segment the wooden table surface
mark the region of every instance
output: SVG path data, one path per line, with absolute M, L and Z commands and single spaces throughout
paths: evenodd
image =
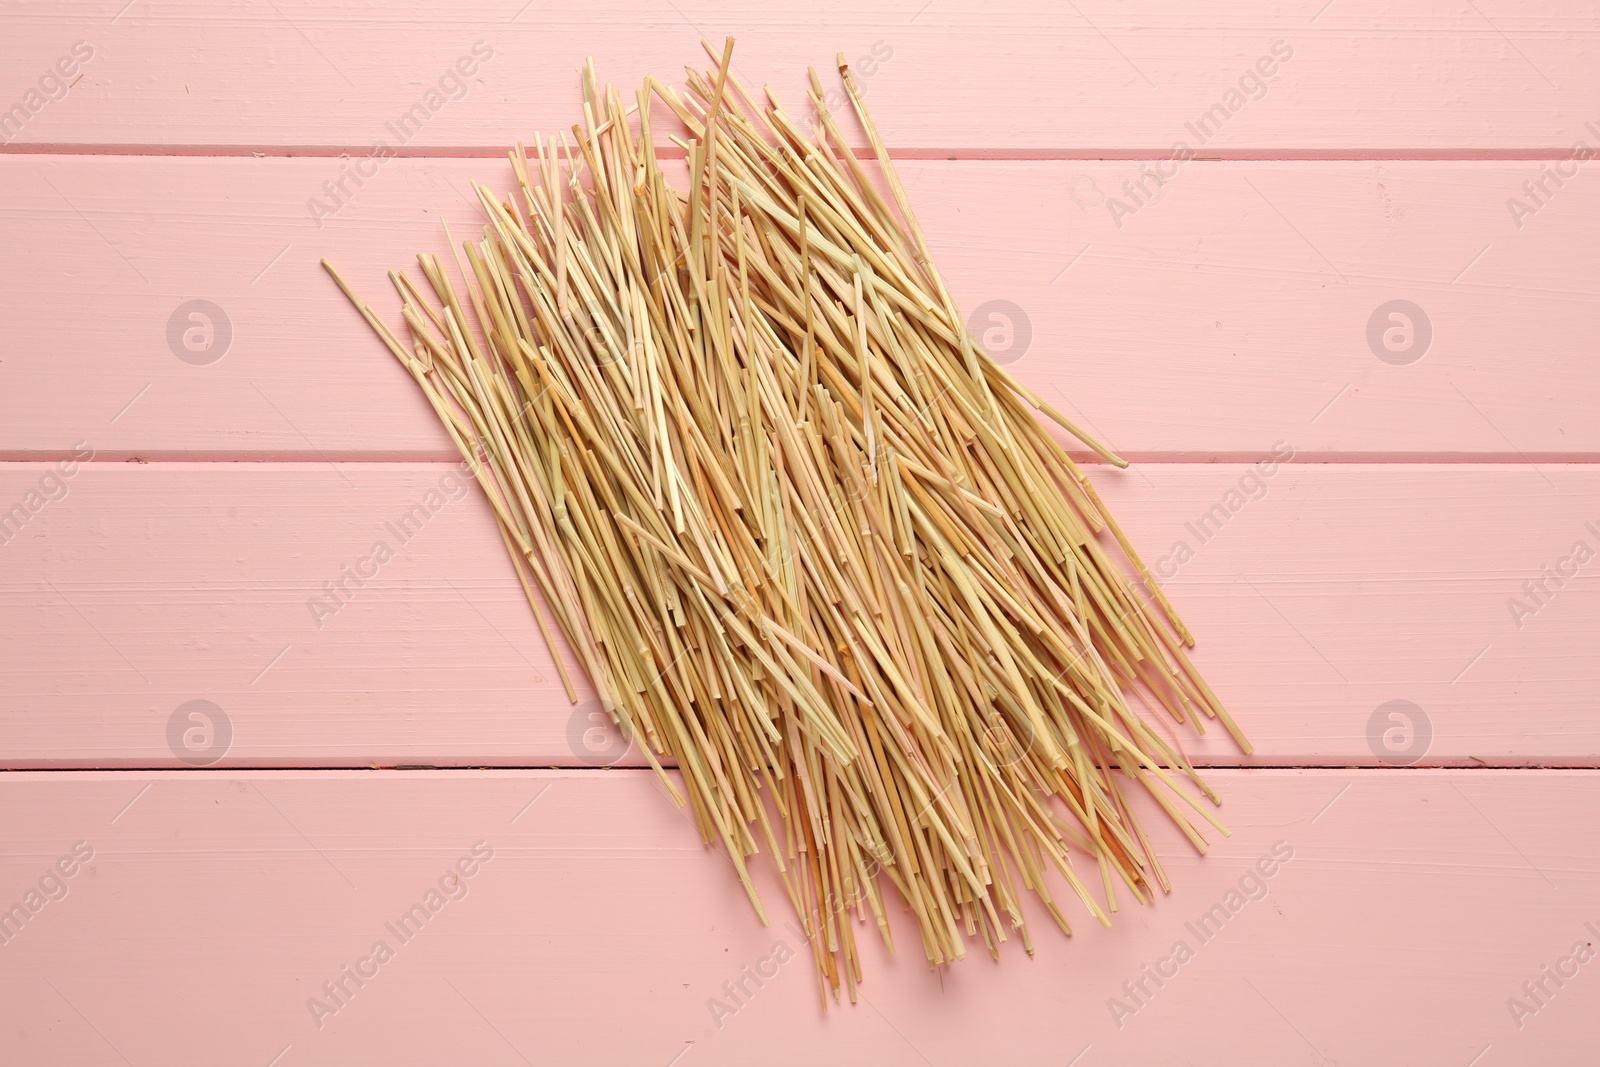
M 1600 360 L 1600 11 L 1592 0 L 1131 4 L 888 0 L 739 5 L 719 0 L 467 0 L 454 4 L 191 0 L 43 5 L 2 0 L 0 28 L 0 1062 L 82 1065 L 773 1064 L 1433 1064 L 1454 1067 L 1593 1063 L 1600 1040 Z M 850 58 L 957 300 L 1024 381 L 1136 462 L 1089 473 L 1199 639 L 1195 661 L 1258 747 L 1248 759 L 1218 736 L 1190 746 L 1223 797 L 1231 834 L 1201 858 L 1152 818 L 1175 890 L 1103 929 L 1078 912 L 1072 938 L 1035 923 L 1033 959 L 1018 944 L 929 973 L 903 924 L 896 958 L 869 941 L 860 1004 L 823 1007 L 771 869 L 757 864 L 775 925 L 760 927 L 722 855 L 707 848 L 635 753 L 567 702 L 481 497 L 454 479 L 452 448 L 423 400 L 317 268 L 324 255 L 374 297 L 387 271 L 480 225 L 468 182 L 510 186 L 505 146 L 580 117 L 577 68 L 588 54 L 619 88 L 705 64 L 700 37 L 736 36 L 735 73 L 802 106 L 805 67 Z

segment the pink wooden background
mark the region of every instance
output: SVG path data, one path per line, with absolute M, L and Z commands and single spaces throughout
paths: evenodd
M 471 0 L 458 4 L 195 0 L 63 5 L 0 3 L 0 520 L 0 723 L 0 1063 L 103 1064 L 818 1064 L 1432 1064 L 1460 1067 L 1593 1062 L 1600 1032 L 1600 924 L 1600 362 L 1600 164 L 1572 158 L 1576 141 L 1600 148 L 1600 9 L 1574 0 L 1155 4 L 846 0 L 756 7 L 717 0 Z M 374 297 L 386 271 L 476 225 L 469 181 L 507 185 L 506 144 L 574 121 L 583 56 L 621 86 L 704 63 L 699 37 L 737 36 L 736 72 L 800 105 L 805 65 L 852 59 L 958 301 L 1010 308 L 1016 373 L 1136 463 L 1090 473 L 1199 639 L 1196 661 L 1258 746 L 1249 759 L 1215 736 L 1191 746 L 1224 797 L 1232 834 L 1202 859 L 1164 833 L 1173 894 L 1066 939 L 1038 924 L 1033 960 L 1015 943 L 939 974 L 869 947 L 862 1003 L 822 1014 L 799 937 L 757 924 L 722 856 L 706 849 L 642 764 L 568 705 L 478 496 L 453 498 L 401 545 L 386 525 L 442 483 L 453 456 L 430 411 L 315 266 L 326 255 Z M 476 71 L 334 216 L 315 219 L 306 204 L 477 45 Z M 320 1018 L 307 1006 L 473 848 L 492 853 L 421 932 Z M 169 345 L 168 318 L 193 299 L 219 307 L 232 336 L 191 363 Z M 1275 848 L 1293 853 L 1218 933 L 1201 940 L 1190 927 Z M 1373 313 L 1395 299 L 1423 309 L 1431 339 L 1397 354 L 1368 343 Z M 398 553 L 331 616 L 308 605 L 381 538 Z M 1193 161 L 1144 179 L 1232 87 L 1241 96 Z M 168 722 L 197 699 L 226 724 L 209 748 L 173 744 Z M 1237 488 L 1248 500 L 1203 536 L 1193 525 Z M 758 987 L 745 978 L 782 945 L 798 955 Z M 1182 939 L 1194 955 L 1159 985 L 1147 977 Z M 1276 449 L 1294 456 L 1257 481 L 1250 466 Z

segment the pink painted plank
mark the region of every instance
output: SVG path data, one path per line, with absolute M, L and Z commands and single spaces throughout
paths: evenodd
M 0 861 L 0 902 L 22 902 L 66 855 L 72 877 L 48 882 L 53 895 L 0 950 L 0 995 L 8 1009 L 0 1049 L 5 1061 L 98 1065 L 546 1063 L 643 1064 L 990 1063 L 997 1045 L 1026 1062 L 1244 1064 L 1583 1063 L 1590 1056 L 1600 992 L 1593 954 L 1570 958 L 1600 927 L 1600 831 L 1592 819 L 1552 818 L 1600 804 L 1600 776 L 1593 772 L 1221 771 L 1217 776 L 1233 833 L 1200 859 L 1151 820 L 1176 889 L 1147 909 L 1126 903 L 1109 930 L 1094 925 L 1075 901 L 1064 907 L 1076 931 L 1069 941 L 1034 915 L 1035 959 L 1012 938 L 997 966 L 974 954 L 939 975 L 921 967 L 913 929 L 893 914 L 899 956 L 889 959 L 863 927 L 864 1002 L 821 1014 L 802 939 L 783 924 L 786 906 L 763 857 L 756 871 L 776 924 L 760 929 L 723 858 L 707 850 L 647 773 L 13 773 L 0 782 L 0 810 L 12 844 Z M 382 941 L 393 952 L 317 1026 L 307 1002 Z M 471 873 L 404 944 L 388 928 L 465 856 Z M 1522 983 L 1544 982 L 1545 994 L 1530 1000 Z M 1567 971 L 1559 987 L 1541 968 Z
M 1517 227 L 1505 202 L 1540 172 L 1538 163 L 1189 163 L 1135 214 L 1113 218 L 1111 198 L 1139 175 L 1133 163 L 909 161 L 904 174 L 957 299 L 1023 378 L 1134 458 L 1252 457 L 1282 437 L 1306 454 L 1348 458 L 1505 459 L 1600 458 L 1600 365 L 1585 354 L 1600 325 L 1600 185 L 1580 176 Z M 0 393 L 0 457 L 57 456 L 82 439 L 110 458 L 448 458 L 451 449 L 425 402 L 316 266 L 327 255 L 382 309 L 392 306 L 385 270 L 412 264 L 418 250 L 448 251 L 439 219 L 470 235 L 479 209 L 464 199 L 476 177 L 506 188 L 510 167 L 492 160 L 392 160 L 338 216 L 315 226 L 304 201 L 339 170 L 332 159 L 0 158 L 0 216 L 18 253 L 0 260 L 0 294 L 10 333 Z M 1369 322 L 1393 299 L 1419 304 L 1431 337 L 1395 354 L 1369 343 Z M 221 307 L 232 335 L 212 334 L 209 366 L 183 361 L 184 304 L 202 298 Z
M 569 708 L 495 532 L 490 512 L 474 491 L 451 503 L 447 465 L 88 464 L 58 483 L 43 464 L 0 465 L 0 504 L 41 505 L 0 553 L 0 766 L 176 766 L 187 701 L 213 701 L 232 724 L 225 766 L 434 765 L 544 766 L 618 760 L 603 734 L 590 734 L 589 707 Z M 1122 473 L 1096 469 L 1092 477 L 1199 639 L 1196 662 L 1258 746 L 1257 764 L 1475 763 L 1593 765 L 1600 757 L 1600 663 L 1593 654 L 1600 617 L 1600 590 L 1573 545 L 1600 551 L 1600 466 L 1321 464 L 1294 460 L 1269 471 L 1233 464 L 1144 464 Z M 1240 757 L 1220 731 L 1189 747 L 1199 761 L 1230 765 Z M 335 605 L 324 592 L 348 568 L 370 575 Z M 398 526 L 415 505 L 421 528 Z M 201 735 L 191 747 L 222 758 Z M 376 563 L 380 540 L 395 558 Z
M 864 82 L 878 119 L 897 149 L 930 155 L 1077 152 L 1163 153 L 1216 104 L 1225 110 L 1206 150 L 1239 153 L 1545 152 L 1566 149 L 1600 113 L 1599 21 L 1591 4 L 1551 0 L 1525 4 L 1273 3 L 1239 0 L 1189 11 L 1183 5 L 899 0 L 867 4 L 827 0 L 801 8 L 642 0 L 611 4 L 471 0 L 446 7 L 421 3 L 191 2 L 160 7 L 110 0 L 86 8 L 6 4 L 5 100 L 22 102 L 78 40 L 94 50 L 64 97 L 39 102 L 13 137 L 18 145 L 122 145 L 188 148 L 329 147 L 365 150 L 431 89 L 443 90 L 408 149 L 495 149 L 533 131 L 566 128 L 579 117 L 576 69 L 587 54 L 597 55 L 604 76 L 630 91 L 648 70 L 676 82 L 684 64 L 707 65 L 699 37 L 738 36 L 737 72 L 754 87 L 770 81 L 799 113 L 805 65 L 828 69 L 836 53 L 883 59 Z M 449 81 L 462 56 L 472 76 Z M 479 65 L 470 51 L 475 43 L 490 57 Z M 1271 80 L 1253 79 L 1262 60 Z

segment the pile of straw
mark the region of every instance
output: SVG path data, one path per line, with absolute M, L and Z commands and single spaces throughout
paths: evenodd
M 980 936 L 992 955 L 1011 932 L 1032 952 L 1021 900 L 1026 889 L 1071 933 L 1049 885 L 1065 885 L 1102 924 L 1122 891 L 1141 903 L 1169 883 L 1125 792 L 1142 789 L 1198 849 L 1206 845 L 1191 813 L 1222 829 L 1192 790 L 1217 803 L 1169 732 L 1153 730 L 1133 704 L 1198 728 L 1217 718 L 1248 752 L 1248 744 L 1182 651 L 1192 640 L 1075 463 L 1035 411 L 1118 467 L 1126 465 L 990 359 L 967 332 L 843 57 L 838 70 L 877 162 L 858 162 L 811 73 L 814 136 L 731 74 L 731 39 L 715 71 L 691 72 L 683 95 L 651 77 L 630 104 L 584 69 L 584 124 L 510 155 L 519 189 L 503 197 L 475 184 L 488 225 L 455 253 L 461 284 L 433 254 L 417 257 L 429 291 L 394 271 L 408 344 L 328 270 L 422 391 L 476 473 L 547 641 L 546 610 L 619 727 L 661 771 L 661 756 L 675 761 L 705 840 L 723 845 L 763 922 L 767 920 L 746 865 L 764 844 L 811 941 L 820 984 L 836 996 L 860 981 L 856 926 L 870 920 L 888 943 L 894 896 L 912 914 L 929 965 L 953 962 Z M 667 177 L 685 154 L 687 192 Z

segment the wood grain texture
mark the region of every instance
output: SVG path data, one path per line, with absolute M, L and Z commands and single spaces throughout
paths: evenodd
M 855 61 L 878 48 L 889 57 L 867 81 L 869 101 L 896 149 L 929 155 L 1076 152 L 1162 153 L 1281 41 L 1290 55 L 1258 99 L 1245 98 L 1205 149 L 1241 153 L 1564 152 L 1599 115 L 1600 74 L 1593 6 L 1568 0 L 1510 4 L 1275 3 L 1237 0 L 1190 11 L 1176 5 L 898 0 L 864 5 L 836 0 L 796 8 L 643 0 L 604 5 L 485 0 L 449 5 L 190 0 L 162 7 L 111 0 L 83 8 L 8 4 L 4 63 L 18 95 L 78 39 L 96 50 L 67 97 L 42 107 L 15 137 L 15 144 L 216 149 L 367 149 L 478 41 L 493 52 L 462 96 L 438 107 L 407 147 L 414 150 L 493 150 L 531 132 L 569 127 L 578 106 L 577 69 L 584 55 L 598 53 L 604 75 L 620 86 L 635 86 L 647 71 L 675 81 L 684 64 L 708 66 L 699 38 L 739 37 L 737 71 L 753 86 L 769 80 L 799 114 L 806 64 L 828 73 L 838 51 Z
M 9 846 L 0 862 L 0 903 L 19 901 L 79 841 L 95 854 L 0 950 L 0 994 L 8 1008 L 0 1048 L 6 1062 L 101 1064 L 396 1064 L 471 1063 L 707 1064 L 854 1062 L 949 1065 L 990 1062 L 997 1041 L 1013 1056 L 1040 1063 L 1343 1064 L 1469 1063 L 1569 1063 L 1592 1038 L 1600 984 L 1592 958 L 1517 1023 L 1506 1003 L 1600 926 L 1600 832 L 1592 820 L 1559 818 L 1600 804 L 1600 774 L 1585 772 L 1219 771 L 1231 836 L 1199 858 L 1152 821 L 1177 889 L 1146 909 L 1127 904 L 1106 931 L 1071 903 L 1072 939 L 1039 924 L 1033 960 L 1011 939 L 997 967 L 978 952 L 940 976 L 920 965 L 913 933 L 894 911 L 898 956 L 888 958 L 864 928 L 865 1004 L 821 1015 L 802 940 L 781 921 L 762 930 L 721 857 L 708 851 L 647 772 L 8 774 L 0 782 Z M 492 851 L 404 944 L 387 929 L 480 842 Z M 308 1002 L 381 941 L 394 953 L 318 1027 Z M 756 868 L 775 916 L 785 912 L 766 862 Z M 1181 940 L 1192 954 L 1173 974 L 1172 951 Z M 1143 969 L 1165 966 L 1169 976 L 1158 988 Z M 1216 905 L 1227 918 L 1193 932 Z M 1122 983 L 1143 981 L 1146 994 L 1133 1001 Z M 745 974 L 760 966 L 770 973 L 758 988 Z M 723 984 L 741 981 L 748 995 L 731 998 Z M 1138 1010 L 1113 1015 L 1112 998 Z M 713 1014 L 713 998 L 738 1011 Z
M 0 763 L 9 766 L 176 766 L 167 721 L 187 700 L 212 700 L 233 723 L 225 766 L 570 765 L 620 759 L 604 735 L 589 735 L 591 705 L 568 706 L 484 504 L 439 464 L 87 464 L 62 481 L 65 497 L 44 504 L 0 550 Z M 1600 549 L 1600 473 L 1592 466 L 1325 464 L 1294 460 L 1275 466 L 1156 464 L 1092 472 L 1096 485 L 1197 636 L 1196 663 L 1258 747 L 1255 763 L 1352 765 L 1395 762 L 1589 765 L 1599 758 L 1596 564 L 1579 565 L 1574 544 Z M 1376 748 L 1368 726 L 1390 700 L 1410 700 L 1427 720 L 1432 740 L 1394 737 Z M 53 467 L 16 463 L 0 467 L 0 502 L 26 501 Z M 1220 731 L 1189 747 L 1196 760 L 1227 765 L 1240 757 Z
M 1325 458 L 1554 460 L 1600 458 L 1600 365 L 1587 354 L 1600 325 L 1600 185 L 1585 168 L 1518 229 L 1505 203 L 1541 171 L 1538 163 L 1189 163 L 1159 186 L 1130 163 L 909 161 L 903 173 L 945 274 L 966 313 L 1021 377 L 1126 454 L 1142 459 L 1251 458 L 1281 438 Z M 380 308 L 394 304 L 385 271 L 413 266 L 417 251 L 449 252 L 441 218 L 464 238 L 481 224 L 470 181 L 508 188 L 509 166 L 498 160 L 392 160 L 319 229 L 305 202 L 339 174 L 339 161 L 100 157 L 0 158 L 0 215 L 17 253 L 0 260 L 0 289 L 11 337 L 0 370 L 0 457 L 58 457 L 81 439 L 107 458 L 444 459 L 453 453 L 424 400 L 316 266 L 327 255 Z M 1368 346 L 1369 319 L 1395 298 L 1419 304 L 1433 334 L 1418 361 L 1394 366 Z M 168 320 L 194 298 L 217 304 L 232 330 L 218 361 L 196 366 L 175 356 Z M 1154 198 L 1130 215 L 1113 215 L 1135 180 Z
M 1005 1059 L 1070 1067 L 1144 1063 L 1489 1067 L 1592 1062 L 1600 963 L 1571 956 L 1599 939 L 1600 595 L 1588 551 L 1600 551 L 1599 164 L 1566 162 L 1577 139 L 1600 145 L 1600 16 L 1576 0 L 1172 4 L 949 0 L 742 6 L 723 0 L 470 0 L 457 4 L 220 0 L 0 3 L 0 777 L 0 1063 L 313 1066 L 319 1064 L 967 1065 Z M 996 340 L 1029 336 L 1012 369 L 1138 464 L 1090 474 L 1198 637 L 1197 664 L 1259 746 L 1248 768 L 1221 736 L 1191 744 L 1234 832 L 1201 858 L 1149 816 L 1175 892 L 1101 930 L 1074 904 L 1071 941 L 1030 912 L 1038 947 L 929 974 L 897 913 L 895 958 L 865 938 L 864 1003 L 821 1015 L 804 945 L 763 856 L 756 878 L 778 925 L 760 928 L 730 871 L 617 739 L 565 701 L 482 501 L 446 481 L 453 455 L 427 407 L 314 265 L 326 255 L 382 306 L 386 271 L 477 227 L 470 180 L 508 187 L 505 146 L 577 119 L 582 56 L 620 86 L 706 64 L 698 39 L 737 35 L 736 73 L 804 115 L 803 72 L 843 51 L 855 65 L 955 297 Z M 196 298 L 220 306 L 233 336 L 220 360 L 183 362 L 168 339 L 169 317 Z M 1433 336 L 1420 360 L 1380 360 L 1367 338 L 1374 312 L 1395 299 L 1423 308 Z M 401 153 L 334 202 L 326 190 L 382 140 Z M 432 889 L 455 896 L 404 944 L 387 929 Z M 1239 81 L 1281 39 L 1292 52 L 1257 95 Z M 341 976 L 383 938 L 397 953 L 360 987 Z M 480 841 L 495 853 L 468 881 L 439 880 Z M 478 41 L 493 53 L 457 86 L 442 80 Z M 382 540 L 395 554 L 357 587 L 346 578 Z M 348 990 L 320 1026 L 308 1000 L 338 979 Z M 1206 117 L 1201 160 L 1162 165 Z M 1296 457 L 1254 481 L 1248 465 L 1281 444 Z M 1274 846 L 1294 850 L 1268 880 L 1248 880 Z M 95 461 L 52 473 L 75 449 Z

